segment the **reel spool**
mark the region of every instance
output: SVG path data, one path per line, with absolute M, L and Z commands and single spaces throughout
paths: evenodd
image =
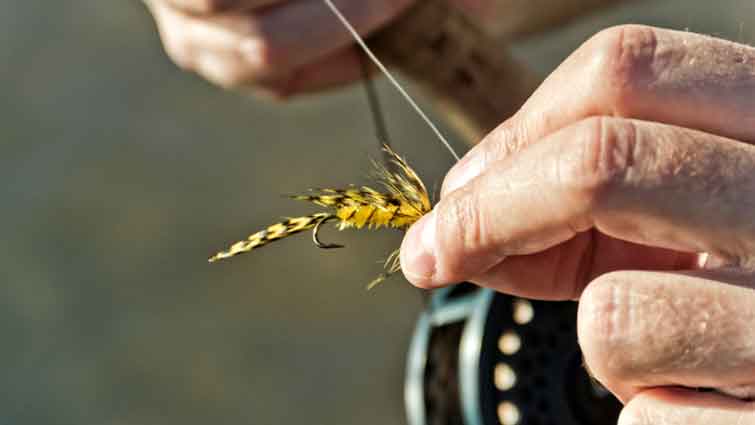
M 434 292 L 427 310 L 420 315 L 409 351 L 405 388 L 405 400 L 409 425 L 607 425 L 616 423 L 622 406 L 610 393 L 589 377 L 582 365 L 582 357 L 576 339 L 576 302 L 528 301 L 465 283 Z

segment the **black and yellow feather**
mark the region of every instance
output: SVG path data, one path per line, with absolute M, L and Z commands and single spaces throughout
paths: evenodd
M 213 262 L 253 250 L 269 243 L 303 231 L 313 229 L 313 239 L 316 245 L 322 248 L 329 248 L 338 246 L 321 244 L 317 238 L 317 232 L 321 224 L 331 220 L 338 221 L 338 230 L 352 227 L 358 229 L 366 228 L 375 229 L 385 227 L 405 230 L 432 209 L 429 195 L 423 182 L 407 162 L 386 145 L 384 149 L 390 158 L 393 170 L 374 161 L 376 181 L 385 188 L 382 192 L 366 186 L 343 189 L 316 189 L 305 195 L 294 195 L 293 199 L 310 202 L 329 209 L 329 211 L 289 219 L 272 225 L 251 235 L 246 239 L 235 243 L 226 250 L 216 254 L 208 260 Z M 399 249 L 391 253 L 385 263 L 385 272 L 370 283 L 369 288 L 374 286 L 392 274 L 400 270 Z

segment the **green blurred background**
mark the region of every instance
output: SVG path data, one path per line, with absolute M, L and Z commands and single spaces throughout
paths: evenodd
M 225 92 L 176 69 L 163 54 L 150 18 L 139 1 L 0 1 L 0 200 L 0 277 L 0 424 L 191 424 L 214 423 L 283 424 L 405 424 L 402 401 L 404 357 L 415 318 L 423 304 L 422 294 L 397 278 L 368 293 L 363 286 L 381 270 L 377 261 L 400 243 L 400 233 L 327 232 L 326 238 L 347 244 L 348 250 L 316 250 L 307 236 L 289 239 L 230 262 L 208 265 L 205 260 L 212 251 L 283 216 L 312 210 L 279 196 L 315 186 L 337 186 L 364 182 L 370 155 L 377 155 L 367 107 L 359 87 L 282 106 L 259 101 L 241 93 Z M 751 0 L 657 0 L 624 5 L 516 45 L 516 54 L 545 74 L 593 32 L 616 23 L 645 23 L 712 34 L 744 42 L 755 41 L 755 3 Z M 435 189 L 451 163 L 447 154 L 387 86 L 380 82 L 394 143 Z

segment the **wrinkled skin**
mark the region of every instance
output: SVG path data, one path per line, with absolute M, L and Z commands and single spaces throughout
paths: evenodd
M 401 262 L 407 278 L 418 287 L 434 288 L 465 280 L 505 292 L 540 299 L 579 299 L 579 340 L 590 372 L 625 403 L 620 425 L 694 425 L 755 424 L 755 150 L 755 49 L 698 34 L 626 25 L 601 32 L 581 46 L 541 86 L 516 115 L 499 126 L 446 175 L 440 204 L 409 230 L 403 244 Z M 320 91 L 361 78 L 353 43 L 317 0 L 145 0 L 156 19 L 167 52 L 177 64 L 223 86 L 246 86 L 280 97 Z M 412 0 L 343 0 L 337 3 L 364 35 L 381 27 L 411 4 Z M 483 11 L 486 0 L 458 2 Z M 699 387 L 712 388 L 714 392 L 695 392 Z
M 702 35 L 638 26 L 623 26 L 602 31 L 578 49 L 541 86 L 516 115 L 496 128 L 446 175 L 440 203 L 409 230 L 403 242 L 401 261 L 405 276 L 418 287 L 433 288 L 465 280 L 506 292 L 539 299 L 579 299 L 578 332 L 586 363 L 594 376 L 626 404 L 619 424 L 688 425 L 755 424 L 755 146 L 755 49 Z M 714 392 L 695 392 L 695 388 L 713 388 Z

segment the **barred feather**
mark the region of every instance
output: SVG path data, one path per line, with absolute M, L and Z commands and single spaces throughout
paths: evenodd
M 397 171 L 393 173 L 381 164 L 374 162 L 376 179 L 388 192 L 382 192 L 366 186 L 359 188 L 353 186 L 346 189 L 335 189 L 327 188 L 310 190 L 310 194 L 290 196 L 292 199 L 306 201 L 329 209 L 330 211 L 290 219 L 270 226 L 266 229 L 249 236 L 246 240 L 237 242 L 228 249 L 217 254 L 210 258 L 210 262 L 231 257 L 261 247 L 272 241 L 306 230 L 318 228 L 320 224 L 332 219 L 337 220 L 339 231 L 353 226 L 355 229 L 391 227 L 404 231 L 432 209 L 428 193 L 420 178 L 407 162 L 387 146 L 383 149 L 388 153 Z M 390 254 L 384 265 L 386 271 L 370 283 L 370 288 L 400 270 L 399 249 Z
M 227 250 L 219 252 L 209 259 L 208 262 L 213 262 L 247 252 L 265 245 L 269 243 L 300 232 L 314 228 L 318 224 L 334 216 L 329 213 L 316 213 L 308 216 L 290 218 L 284 221 L 272 225 L 263 230 L 251 235 L 245 240 L 239 241 L 230 246 Z

